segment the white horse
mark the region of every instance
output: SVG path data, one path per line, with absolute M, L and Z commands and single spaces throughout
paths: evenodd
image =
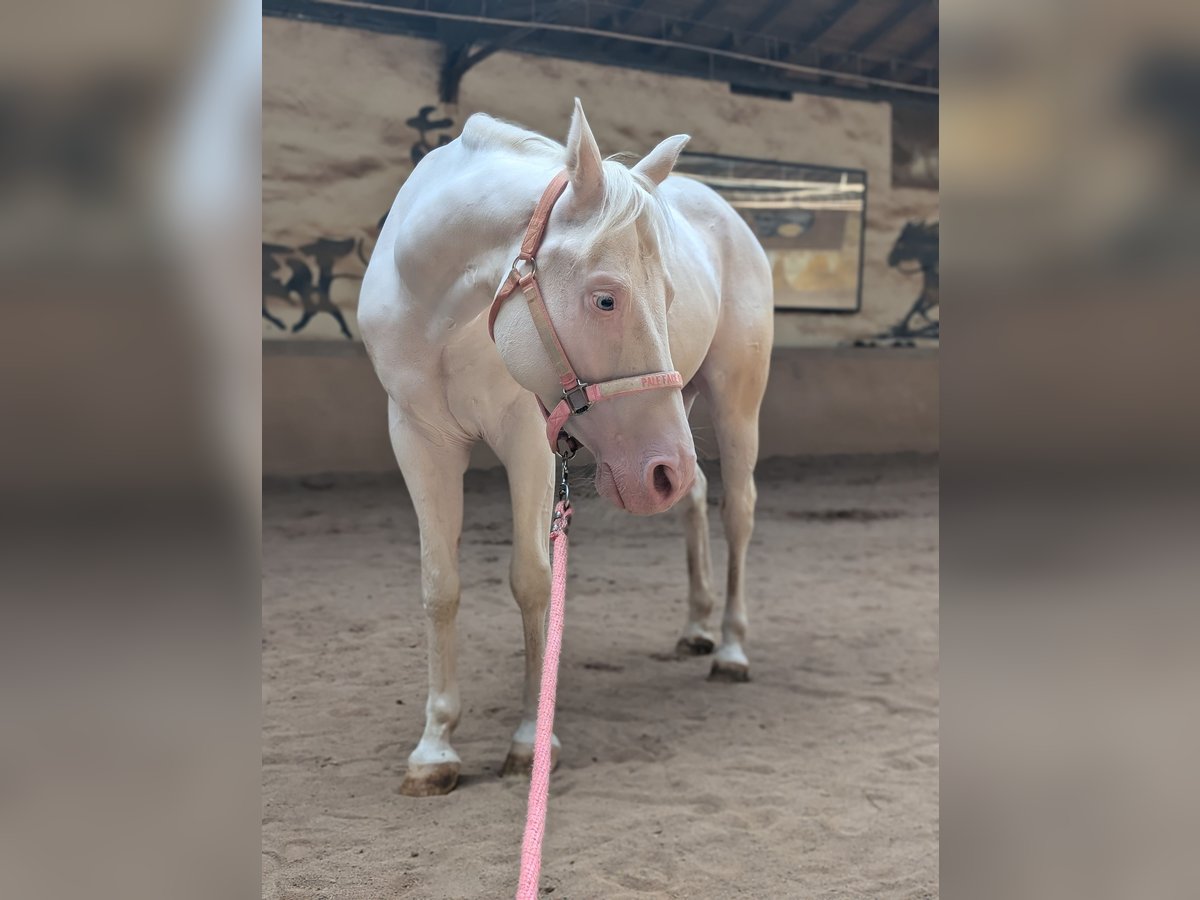
M 678 644 L 680 652 L 711 653 L 715 643 L 708 626 L 713 599 L 706 503 L 707 483 L 697 464 L 687 417 L 697 394 L 703 394 L 712 413 L 725 489 L 722 513 L 729 549 L 727 599 L 711 677 L 742 681 L 748 678 L 744 568 L 754 517 L 758 419 L 773 339 L 772 276 L 767 258 L 749 228 L 722 198 L 692 178 L 668 177 L 688 136 L 668 137 L 632 168 L 603 158 L 577 99 L 565 148 L 549 139 L 479 113 L 468 119 L 460 138 L 426 155 L 396 196 L 363 280 L 358 318 L 366 346 L 389 400 L 389 433 L 420 523 L 423 604 L 427 619 L 429 686 L 424 734 L 410 757 L 402 791 L 413 796 L 446 793 L 456 785 L 461 761 L 450 742 L 461 708 L 456 672 L 455 618 L 461 596 L 457 561 L 463 514 L 462 480 L 472 445 L 485 440 L 506 467 L 514 512 L 510 584 L 523 618 L 525 665 L 523 716 L 503 769 L 505 774 L 527 771 L 531 762 L 550 579 L 547 539 L 555 466 L 534 392 L 550 410 L 563 395 L 526 303 L 510 300 L 498 312 L 493 346 L 486 323 L 490 302 L 510 271 L 535 205 L 554 176 L 565 169 L 570 183 L 553 209 L 537 260 L 537 276 L 555 330 L 579 376 L 589 383 L 671 369 L 681 372 L 685 387 L 619 396 L 568 419 L 566 430 L 595 455 L 598 492 L 636 515 L 663 512 L 680 501 L 685 521 L 689 582 L 687 621 Z

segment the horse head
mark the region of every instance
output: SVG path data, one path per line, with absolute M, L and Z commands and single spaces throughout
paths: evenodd
M 674 291 L 663 263 L 663 248 L 671 239 L 671 213 L 657 195 L 657 187 L 668 177 L 688 136 L 668 137 L 632 168 L 602 157 L 578 99 L 569 129 L 564 164 L 570 183 L 554 208 L 536 262 L 537 280 L 562 346 L 581 379 L 592 384 L 638 374 L 673 370 L 667 328 L 667 313 Z M 570 416 L 565 429 L 596 456 L 596 489 L 618 506 L 639 515 L 666 511 L 690 489 L 695 477 L 696 455 L 680 390 L 649 390 L 594 405 L 585 414 Z M 552 361 L 541 344 L 524 303 L 507 303 L 495 321 L 495 338 L 509 371 L 522 386 L 538 395 L 549 410 L 563 397 Z

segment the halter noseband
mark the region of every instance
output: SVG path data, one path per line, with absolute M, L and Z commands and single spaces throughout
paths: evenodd
M 579 445 L 562 429 L 569 416 L 583 414 L 596 402 L 622 395 L 663 388 L 683 388 L 683 379 L 678 371 L 660 372 L 621 378 L 595 383 L 586 383 L 579 378 L 570 363 L 551 321 L 536 278 L 536 254 L 542 243 L 552 209 L 568 184 L 567 172 L 559 172 L 550 183 L 536 206 L 509 274 L 501 285 L 490 307 L 488 319 L 489 334 L 494 342 L 494 322 L 503 304 L 519 286 L 526 296 L 529 310 L 540 339 L 556 369 L 563 395 L 552 411 L 547 409 L 538 396 L 538 404 L 547 422 L 546 435 L 552 451 L 569 456 Z

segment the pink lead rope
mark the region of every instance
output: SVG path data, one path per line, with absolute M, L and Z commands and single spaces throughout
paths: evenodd
M 550 602 L 535 735 L 533 764 L 522 848 L 519 884 L 516 894 L 517 900 L 537 900 L 541 863 L 541 849 L 547 813 L 558 668 L 563 635 L 568 549 L 568 528 L 572 511 L 568 498 L 564 497 L 557 502 L 550 538 L 553 544 L 553 570 Z

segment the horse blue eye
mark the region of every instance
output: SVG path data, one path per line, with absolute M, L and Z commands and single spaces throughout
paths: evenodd
M 595 302 L 598 308 L 604 311 L 612 311 L 615 307 L 615 300 L 611 295 L 605 294 L 596 295 Z

